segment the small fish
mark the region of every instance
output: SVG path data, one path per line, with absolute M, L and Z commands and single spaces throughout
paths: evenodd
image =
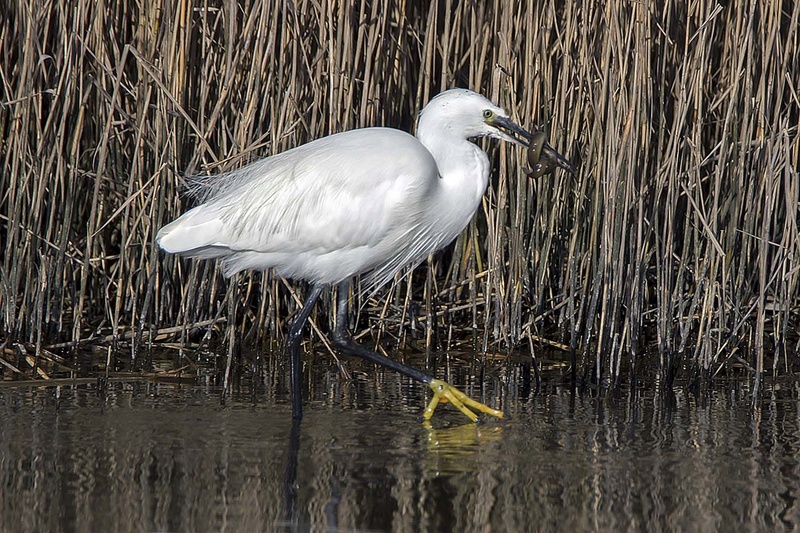
M 523 167 L 523 171 L 530 177 L 538 178 L 546 174 L 551 173 L 557 168 L 562 168 L 573 174 L 576 172 L 576 168 L 547 143 L 547 136 L 544 132 L 538 131 L 532 134 L 527 152 L 527 156 L 529 167 Z

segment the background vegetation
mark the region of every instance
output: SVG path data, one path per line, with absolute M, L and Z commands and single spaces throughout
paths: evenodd
M 305 288 L 258 272 L 224 281 L 214 264 L 165 258 L 153 244 L 156 230 L 191 205 L 181 193 L 186 173 L 217 173 L 330 133 L 363 126 L 385 125 L 412 130 L 416 114 L 431 96 L 454 85 L 476 89 L 506 108 L 518 123 L 548 131 L 551 144 L 581 167 L 575 178 L 560 172 L 532 182 L 522 174 L 523 151 L 486 142 L 495 172 L 477 219 L 450 249 L 361 305 L 356 330 L 387 349 L 412 345 L 454 349 L 462 345 L 488 353 L 555 345 L 574 361 L 577 378 L 609 384 L 635 374 L 637 367 L 655 360 L 662 379 L 712 377 L 735 364 L 757 375 L 787 373 L 797 364 L 800 265 L 798 157 L 800 3 L 762 1 L 572 2 L 455 1 L 338 2 L 293 0 L 100 2 L 93 0 L 11 0 L 0 7 L 0 320 L 3 350 L 0 360 L 13 376 L 63 358 L 62 348 L 105 344 L 130 347 L 133 359 L 154 341 L 192 347 L 205 335 L 235 345 L 275 347 Z M 325 338 L 325 305 L 316 316 L 314 339 Z

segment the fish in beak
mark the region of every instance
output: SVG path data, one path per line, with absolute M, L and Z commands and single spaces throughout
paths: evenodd
M 577 171 L 573 164 L 561 155 L 551 146 L 547 142 L 547 135 L 540 131 L 530 133 L 506 117 L 496 117 L 492 124 L 500 129 L 503 139 L 527 147 L 527 156 L 529 167 L 524 169 L 527 175 L 536 178 L 552 172 L 557 168 L 561 168 L 573 174 Z

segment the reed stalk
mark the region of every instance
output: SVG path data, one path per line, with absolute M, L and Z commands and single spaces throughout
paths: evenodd
M 359 306 L 357 333 L 388 349 L 421 344 L 433 348 L 471 347 L 483 353 L 558 344 L 571 350 L 575 376 L 590 383 L 615 384 L 655 360 L 662 380 L 708 378 L 744 367 L 757 376 L 797 371 L 800 292 L 798 121 L 800 117 L 800 3 L 761 1 L 722 4 L 706 0 L 683 2 L 461 2 L 250 0 L 235 2 L 123 2 L 11 0 L 0 9 L 0 240 L 0 325 L 5 373 L 14 376 L 26 364 L 22 352 L 38 356 L 54 347 L 125 343 L 134 359 L 166 329 L 187 325 L 171 339 L 185 344 L 200 334 L 192 325 L 205 324 L 230 354 L 236 342 L 275 347 L 298 305 L 299 284 L 285 284 L 268 273 L 244 274 L 226 282 L 215 266 L 166 257 L 153 245 L 156 230 L 192 204 L 182 193 L 185 174 L 223 171 L 334 132 L 378 124 L 412 131 L 416 114 L 431 96 L 454 85 L 476 89 L 504 106 L 519 123 L 547 131 L 551 144 L 581 166 L 575 177 L 559 173 L 531 181 L 521 171 L 525 155 L 517 148 L 486 143 L 495 171 L 478 217 L 448 250 Z M 318 312 L 315 338 L 325 335 L 328 317 Z

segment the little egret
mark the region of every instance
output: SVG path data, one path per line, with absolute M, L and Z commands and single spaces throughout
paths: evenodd
M 473 217 L 487 188 L 490 166 L 487 154 L 469 139 L 490 137 L 526 146 L 535 139 L 529 159 L 537 174 L 551 171 L 557 166 L 572 172 L 573 166 L 546 143 L 546 137 L 528 132 L 510 120 L 504 110 L 477 93 L 463 89 L 451 89 L 432 98 L 419 115 L 416 137 L 396 129 L 375 127 L 352 130 L 324 137 L 220 176 L 201 178 L 194 187 L 202 203 L 159 230 L 155 241 L 167 253 L 204 259 L 219 258 L 226 277 L 246 269 L 265 270 L 273 267 L 278 275 L 313 284 L 287 335 L 292 385 L 293 418 L 302 418 L 300 349 L 302 330 L 323 288 L 338 284 L 336 323 L 332 338 L 337 350 L 394 370 L 430 386 L 434 395 L 423 415 L 428 420 L 441 400 L 450 402 L 474 422 L 478 417 L 471 409 L 502 418 L 502 412 L 475 401 L 445 382 L 360 346 L 353 339 L 348 328 L 348 302 L 351 279 L 362 274 L 367 287 L 376 288 L 389 281 L 403 266 L 417 264 L 455 239 Z

